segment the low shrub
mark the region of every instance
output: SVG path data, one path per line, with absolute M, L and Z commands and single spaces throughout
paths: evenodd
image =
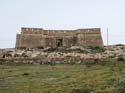
M 71 89 L 71 93 L 91 93 L 92 90 L 88 88 L 73 88 L 75 89 Z
M 117 61 L 124 61 L 124 58 L 123 57 L 119 57 L 118 59 L 117 57 Z
M 100 46 L 88 46 L 88 49 L 91 49 L 91 52 L 94 53 L 104 52 L 105 50 L 105 48 Z
M 21 75 L 25 76 L 28 76 L 30 74 L 26 72 Z

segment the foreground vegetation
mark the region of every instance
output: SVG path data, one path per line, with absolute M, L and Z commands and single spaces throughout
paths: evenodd
M 5 65 L 0 65 L 0 93 L 125 93 L 125 64 L 123 63 L 115 63 L 109 62 L 109 64 L 104 64 L 100 65 L 96 64 L 97 65 L 76 65 L 78 64 L 72 65 L 67 64 L 49 65 L 26 65 L 22 64 L 18 65 L 16 64 L 11 65 L 3 64 Z

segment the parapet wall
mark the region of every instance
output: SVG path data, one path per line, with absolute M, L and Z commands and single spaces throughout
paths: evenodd
M 42 34 L 43 30 L 42 28 L 26 28 L 22 27 L 21 30 L 21 34 Z
M 80 33 L 80 34 L 84 33 L 91 34 L 100 34 L 100 28 L 93 28 L 89 29 L 91 28 L 86 29 L 82 29 L 70 30 L 45 30 L 42 28 L 26 28 L 22 27 L 21 30 L 21 34 L 42 34 L 49 35 L 60 34 L 64 35 L 62 34 L 76 34 Z

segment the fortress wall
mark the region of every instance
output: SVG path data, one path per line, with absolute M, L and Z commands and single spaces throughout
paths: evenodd
M 33 35 L 29 35 L 25 34 L 27 35 L 22 35 L 18 36 L 20 35 L 16 36 L 18 37 L 16 41 L 16 48 L 22 47 L 23 48 L 28 48 L 26 47 L 31 48 L 37 48 L 41 46 L 44 46 L 44 38 L 41 36 Z
M 76 34 L 68 30 L 44 30 L 43 34 L 45 35 L 52 36 L 65 36 L 74 35 Z
M 72 46 L 76 46 L 77 44 L 77 37 L 67 36 L 69 37 L 64 37 L 63 40 L 63 46 L 71 47 Z
M 78 31 L 80 33 L 76 36 L 78 36 L 78 45 L 83 46 L 103 46 L 103 43 L 101 35 L 101 31 L 99 30 L 102 30 L 98 28 L 96 29 L 84 29 L 86 30 L 82 29 Z
M 102 40 L 100 28 L 89 29 L 85 29 L 69 30 L 44 30 L 40 28 L 22 28 L 22 30 L 21 34 L 17 34 L 16 41 L 16 48 L 24 47 L 29 48 L 47 47 L 57 47 L 57 40 L 60 39 L 62 40 L 62 46 L 68 46 L 66 47 L 75 46 L 103 46 L 103 42 Z
M 69 35 L 69 34 L 73 35 L 78 33 L 82 33 L 95 34 L 100 34 L 100 28 L 88 29 L 84 29 L 70 30 L 45 30 L 41 28 L 21 28 L 21 34 L 42 34 L 50 36 L 48 35 L 52 36 L 50 35 L 61 35 L 59 34 L 64 35 Z
M 21 34 L 17 34 L 16 37 L 16 47 L 15 45 L 16 48 L 20 47 L 20 38 Z
M 56 47 L 56 39 L 52 37 L 45 37 L 44 40 L 45 44 L 44 42 L 44 47 Z
M 91 29 L 77 29 L 77 33 L 81 33 L 94 34 L 100 34 L 101 32 L 100 33 L 101 29 L 99 28 L 95 28 Z
M 42 28 L 21 28 L 21 34 L 43 34 L 43 30 L 44 31 Z

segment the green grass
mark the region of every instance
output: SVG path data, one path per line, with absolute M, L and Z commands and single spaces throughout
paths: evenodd
M 112 64 L 108 65 L 103 65 L 105 66 L 99 65 L 93 65 L 88 67 L 85 65 L 70 65 L 66 64 L 54 65 L 53 66 L 49 65 L 9 65 L 3 64 L 5 65 L 0 65 L 0 93 L 125 93 L 124 88 L 125 87 L 123 83 L 119 85 L 119 80 L 125 81 L 125 64 L 116 64 L 114 67 Z

